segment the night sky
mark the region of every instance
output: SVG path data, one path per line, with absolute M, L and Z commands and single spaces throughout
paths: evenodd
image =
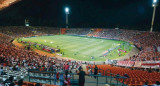
M 152 18 L 153 9 L 152 4 L 152 0 L 23 0 L 1 11 L 0 12 L 0 25 L 3 26 L 23 26 L 24 24 L 24 19 L 29 19 L 31 27 L 32 26 L 40 26 L 61 27 L 65 27 L 65 13 L 64 9 L 67 5 L 70 9 L 69 20 L 69 27 L 81 27 L 103 28 L 113 28 L 117 27 L 127 29 L 136 29 L 145 30 L 150 29 L 151 22 Z M 158 30 L 160 27 L 160 6 L 158 6 L 156 10 L 156 13 L 154 30 Z

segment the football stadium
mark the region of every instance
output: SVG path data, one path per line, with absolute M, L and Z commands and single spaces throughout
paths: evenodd
M 96 86 L 160 86 L 160 34 L 159 30 L 160 26 L 160 21 L 159 0 L 136 0 L 132 1 L 124 0 L 123 1 L 117 0 L 104 0 L 100 1 L 80 0 L 70 0 L 68 1 L 52 0 L 2 0 L 0 2 L 0 74 L 0 86 L 91 86 L 89 85 Z

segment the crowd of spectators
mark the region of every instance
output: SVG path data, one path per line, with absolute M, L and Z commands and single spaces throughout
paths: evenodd
M 116 29 L 102 29 L 101 31 L 97 32 L 93 29 L 84 29 L 80 28 L 76 29 L 72 28 L 73 29 L 67 29 L 66 34 L 75 35 L 87 35 L 89 34 L 91 36 L 101 37 L 111 39 L 121 40 L 129 42 L 135 45 L 140 51 L 140 52 L 133 56 L 129 59 L 125 59 L 125 60 L 140 61 L 148 61 L 152 60 L 155 61 L 160 60 L 160 54 L 157 49 L 160 47 L 160 33 L 158 32 L 151 32 L 153 33 L 147 32 L 134 30 Z M 18 26 L 20 27 L 15 26 L 13 27 L 0 27 L 0 32 L 5 33 L 7 35 L 14 37 L 20 37 L 33 36 L 37 35 L 54 34 L 58 34 L 60 33 L 60 29 L 56 28 L 47 27 L 41 28 L 43 27 L 28 27 Z M 5 37 L 1 37 L 1 39 L 6 40 L 6 38 Z
M 148 32 L 133 30 L 117 29 L 103 29 L 102 31 L 98 32 L 97 32 L 93 30 L 90 31 L 89 36 L 97 37 L 101 37 L 105 38 L 110 39 L 120 40 L 129 42 L 137 47 L 140 51 L 140 52 L 133 56 L 128 59 L 124 59 L 126 60 L 139 61 L 159 61 L 160 59 L 160 52 L 158 51 L 158 47 L 160 47 L 160 33 L 158 32 Z
M 90 29 L 88 28 L 83 29 L 85 28 L 71 28 L 73 29 L 68 29 L 66 32 L 66 34 L 71 35 L 85 35 L 89 33 Z
M 5 67 L 9 68 L 9 70 L 18 71 L 23 67 L 26 68 L 35 70 L 44 71 L 54 71 L 58 73 L 59 72 L 65 72 L 67 71 L 69 73 L 77 73 L 78 67 L 81 66 L 81 62 L 79 61 L 73 61 L 64 59 L 60 59 L 53 57 L 48 57 L 44 55 L 38 55 L 40 54 L 33 52 L 35 51 L 27 50 L 26 50 L 23 48 L 16 47 L 16 46 L 12 44 L 10 40 L 7 39 L 13 39 L 10 36 L 2 34 L 0 34 L 0 59 L 1 67 Z M 1 74 L 3 69 L 3 68 L 1 70 Z M 31 35 L 29 34 L 28 34 L 29 36 Z
M 59 28 L 45 27 L 31 27 L 17 26 L 8 26 L 2 27 L 1 25 L 0 30 L 0 32 L 13 37 L 24 37 L 33 36 L 37 35 L 38 36 L 51 34 L 55 35 L 53 34 L 59 34 L 59 30 L 60 32 Z
M 160 52 L 158 51 L 158 47 L 160 47 L 160 33 L 156 32 L 151 32 L 153 33 L 149 32 L 146 32 L 142 34 L 134 37 L 131 39 L 134 45 L 135 44 L 140 50 L 140 52 L 136 55 L 134 55 L 134 56 L 130 58 L 130 60 L 137 61 L 137 60 L 140 61 L 159 61 L 160 59 Z
M 77 73 L 78 69 L 81 65 L 81 62 L 77 61 L 73 61 L 64 59 L 60 59 L 53 57 L 48 57 L 44 55 L 40 55 L 30 50 L 26 50 L 23 48 L 19 48 L 12 44 L 11 41 L 14 37 L 23 37 L 39 35 L 52 34 L 52 30 L 54 35 L 55 34 L 59 34 L 60 29 L 56 29 L 55 31 L 51 28 L 46 29 L 48 28 L 47 27 L 44 29 L 40 27 L 38 28 L 40 29 L 36 29 L 32 27 L 0 27 L 0 60 L 1 66 L 5 67 L 7 66 L 11 70 L 20 70 L 22 66 L 23 67 L 35 70 L 44 71 L 56 71 L 57 73 L 62 72 L 62 71 L 66 73 L 65 75 L 66 79 L 66 84 L 70 84 L 68 78 L 66 77 L 71 77 L 67 74 L 70 73 Z M 153 33 L 148 32 L 144 32 L 131 30 L 111 29 L 103 29 L 102 31 L 98 32 L 90 31 L 87 29 L 83 30 L 83 29 L 78 30 L 72 29 L 71 31 L 69 30 L 68 29 L 67 34 L 74 35 L 74 34 L 79 35 L 87 35 L 88 33 L 92 36 L 101 37 L 105 38 L 112 39 L 127 41 L 134 44 L 138 49 L 139 47 L 140 52 L 126 60 L 139 61 L 159 61 L 160 59 L 160 53 L 157 48 L 160 46 L 160 33 L 156 32 L 151 32 Z M 55 78 L 59 79 L 60 75 L 58 73 Z M 2 73 L 3 69 L 4 68 L 0 68 L 0 73 Z M 82 72 L 82 75 L 84 75 L 84 72 Z M 97 68 L 95 71 L 99 70 Z
M 148 61 L 152 60 L 155 61 L 160 60 L 160 54 L 157 49 L 159 46 L 160 48 L 160 33 L 156 32 L 151 32 L 153 33 L 147 32 L 134 30 L 116 29 L 102 29 L 101 31 L 97 32 L 93 29 L 84 29 L 80 28 L 76 29 L 72 28 L 73 29 L 67 29 L 66 34 L 73 35 L 87 35 L 89 34 L 90 36 L 101 37 L 111 39 L 121 40 L 129 42 L 135 45 L 140 51 L 140 52 L 133 56 L 129 59 L 125 59 L 125 60 L 140 61 Z M 28 27 L 18 26 L 20 27 L 15 26 L 13 27 L 0 27 L 0 32 L 4 33 L 10 36 L 17 37 L 35 36 L 36 35 L 54 34 L 58 34 L 60 33 L 60 29 L 56 28 L 47 27 L 41 28 L 43 27 Z M 0 38 L 5 40 L 7 40 L 3 37 Z

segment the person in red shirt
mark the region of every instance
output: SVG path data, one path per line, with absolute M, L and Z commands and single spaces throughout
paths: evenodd
M 56 74 L 56 79 L 59 80 L 59 75 L 60 75 L 58 71 Z
M 69 64 L 65 65 L 65 73 L 68 73 L 69 68 Z
M 68 73 L 68 71 L 67 71 L 64 76 L 64 82 L 65 86 L 71 86 L 71 85 L 70 81 L 71 77 Z
M 69 68 L 69 64 L 65 65 L 65 70 L 68 70 Z

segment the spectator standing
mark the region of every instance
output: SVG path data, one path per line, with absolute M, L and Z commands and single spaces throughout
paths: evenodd
M 79 73 L 82 68 L 80 65 L 78 69 L 79 71 Z
M 65 73 L 68 72 L 69 68 L 69 65 L 68 62 L 66 66 L 65 64 Z
M 94 70 L 94 75 L 97 75 L 98 73 L 98 68 L 96 64 Z M 96 76 L 93 77 L 96 78 Z
M 157 83 L 151 86 L 160 86 L 160 82 L 158 81 L 155 82 Z
M 71 86 L 71 85 L 70 81 L 71 77 L 68 73 L 68 71 L 67 71 L 64 77 L 64 85 L 67 86 Z
M 82 67 L 79 73 L 79 86 L 84 86 L 85 80 L 85 71 L 84 73 L 83 69 Z
M 56 74 L 56 82 L 57 80 L 56 84 L 57 86 L 58 84 L 57 83 L 59 83 L 60 85 L 59 79 L 60 73 L 58 71 Z
M 54 70 L 53 78 L 54 76 L 54 84 L 56 84 L 57 80 L 57 74 Z
M 92 71 L 90 67 L 88 67 L 88 75 L 92 75 Z
M 22 86 L 23 84 L 23 80 L 21 78 L 18 82 L 18 86 Z
M 60 86 L 63 86 L 64 81 L 63 72 L 62 70 L 60 73 L 59 81 L 60 79 Z
M 0 75 L 4 74 L 3 73 L 3 67 L 1 67 L 0 71 Z
M 13 76 L 10 76 L 9 79 L 8 78 L 5 82 L 4 80 L 4 86 L 14 86 L 15 85 L 13 81 Z

